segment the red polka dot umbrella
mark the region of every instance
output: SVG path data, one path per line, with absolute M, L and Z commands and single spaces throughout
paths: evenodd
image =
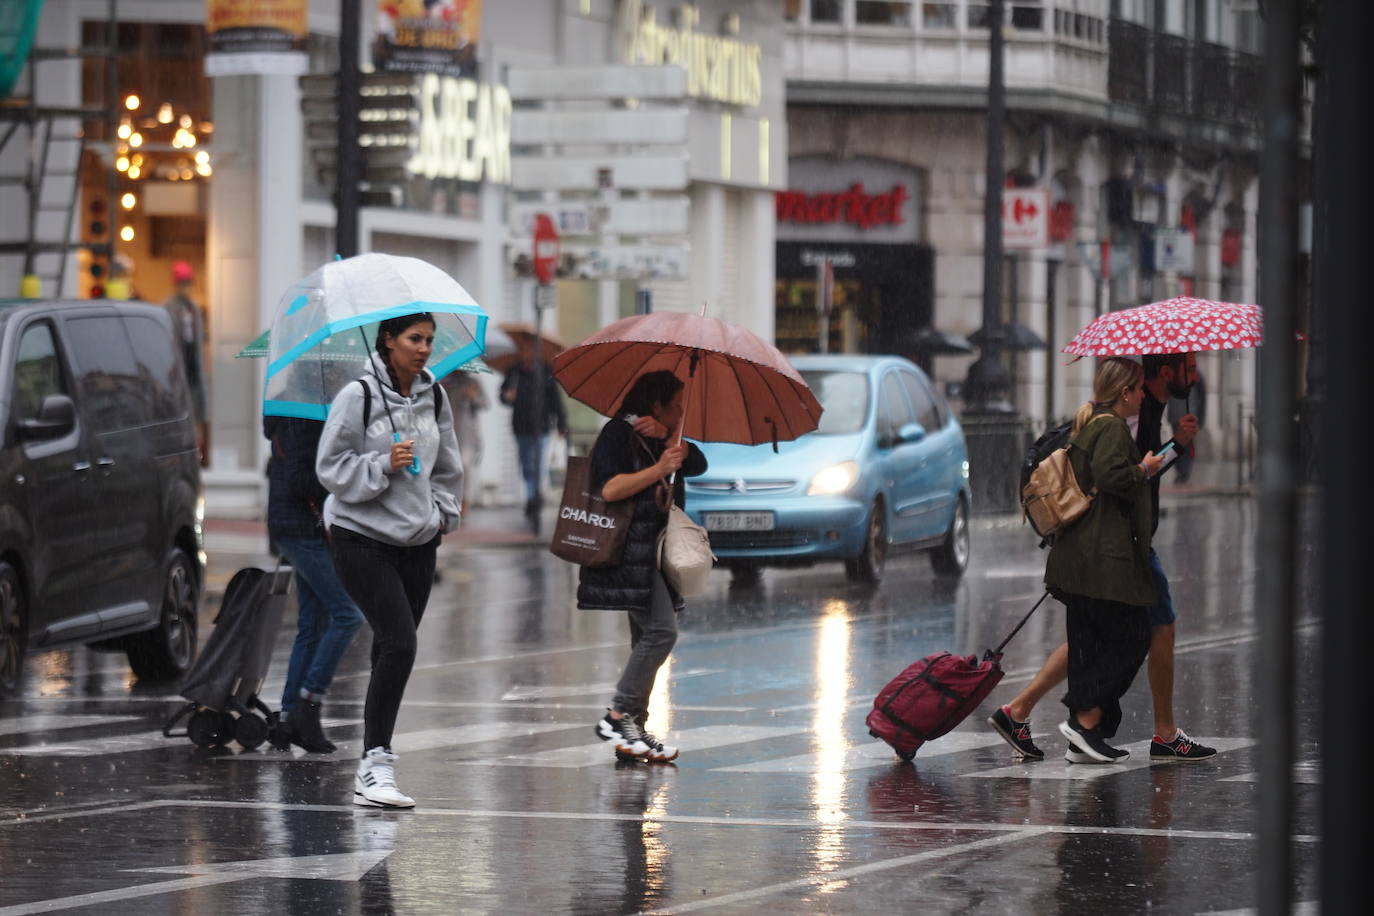
M 1222 302 L 1186 297 L 1172 299 L 1101 315 L 1081 331 L 1063 348 L 1063 352 L 1081 357 L 1201 352 L 1259 347 L 1263 339 L 1262 309 L 1257 305 Z

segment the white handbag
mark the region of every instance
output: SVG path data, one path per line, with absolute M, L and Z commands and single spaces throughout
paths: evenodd
M 658 565 L 667 582 L 680 596 L 689 597 L 702 593 L 715 560 L 706 530 L 694 523 L 684 511 L 674 503 L 669 506 L 667 523 L 658 541 Z

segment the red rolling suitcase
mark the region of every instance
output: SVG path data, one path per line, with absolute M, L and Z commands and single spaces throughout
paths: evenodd
M 1004 675 L 1000 665 L 1003 649 L 1047 597 L 1047 591 L 997 648 L 986 650 L 981 661 L 974 655 L 959 656 L 943 651 L 925 657 L 910 665 L 880 691 L 866 720 L 871 735 L 888 743 L 903 760 L 911 761 L 923 743 L 945 735 L 971 714 L 991 692 Z

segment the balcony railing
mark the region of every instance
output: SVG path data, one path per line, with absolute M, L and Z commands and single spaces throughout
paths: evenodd
M 1109 26 L 1108 92 L 1110 99 L 1169 115 L 1253 127 L 1258 124 L 1259 110 L 1260 60 L 1256 56 L 1218 45 L 1159 32 L 1115 18 Z

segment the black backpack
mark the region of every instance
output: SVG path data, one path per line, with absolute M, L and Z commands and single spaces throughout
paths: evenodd
M 364 391 L 363 428 L 365 431 L 370 424 L 372 398 L 372 392 L 364 377 L 356 379 Z M 440 385 L 436 381 L 432 388 L 434 395 L 434 411 L 436 426 L 439 421 L 444 394 Z

